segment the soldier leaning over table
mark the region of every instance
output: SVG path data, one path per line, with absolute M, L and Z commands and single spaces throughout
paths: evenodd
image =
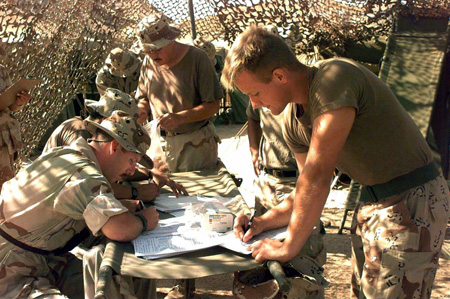
M 114 241 L 129 241 L 134 239 L 141 233 L 155 228 L 159 219 L 158 212 L 152 207 L 133 214 L 114 197 L 110 182 L 121 181 L 133 173 L 138 162 L 151 168 L 153 162 L 145 154 L 150 144 L 150 137 L 133 117 L 121 111 L 116 111 L 111 117 L 104 120 L 99 124 L 91 121 L 87 121 L 93 135 L 89 142 L 80 137 L 68 147 L 56 148 L 47 154 L 39 156 L 30 166 L 21 170 L 15 177 L 4 184 L 0 199 L 0 297 L 5 298 L 35 298 L 39 296 L 52 296 L 52 298 L 84 298 L 81 261 L 68 251 L 78 244 L 90 232 L 96 236 L 103 235 Z M 122 276 L 115 282 L 120 282 L 120 287 L 113 282 L 108 290 L 109 298 L 125 298 L 128 291 L 132 294 L 139 290 L 136 298 L 156 298 L 156 291 L 154 283 L 148 280 L 134 280 Z M 89 261 L 90 255 L 85 255 L 85 298 L 93 298 L 95 287 L 94 280 L 97 269 L 90 267 L 97 261 Z M 129 288 L 135 283 L 136 288 Z
M 430 298 L 449 215 L 449 191 L 445 180 L 433 160 L 432 153 L 419 129 L 387 85 L 369 70 L 352 60 L 339 58 L 321 61 L 311 67 L 300 63 L 282 39 L 257 26 L 251 26 L 236 39 L 227 57 L 221 81 L 228 88 L 238 88 L 249 96 L 254 108 L 262 106 L 270 109 L 273 114 L 283 114 L 283 136 L 294 154 L 300 172 L 294 192 L 280 204 L 261 216 L 254 218 L 251 227 L 244 236 L 244 241 L 266 230 L 288 225 L 287 236 L 283 242 L 267 239 L 252 244 L 252 254 L 256 261 L 275 260 L 287 263 L 299 253 L 319 219 L 330 190 L 330 181 L 336 166 L 363 186 L 359 205 L 356 207 L 352 227 L 352 260 L 353 264 L 352 293 L 353 298 Z M 237 219 L 235 234 L 242 237 L 249 218 L 244 215 Z

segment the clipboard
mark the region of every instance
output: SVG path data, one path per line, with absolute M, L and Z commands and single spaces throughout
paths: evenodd
M 20 79 L 0 94 L 0 111 L 3 110 L 11 105 L 15 102 L 18 93 L 22 91 L 26 91 L 28 92 L 41 82 L 41 79 L 27 79 L 21 78 L 23 79 Z

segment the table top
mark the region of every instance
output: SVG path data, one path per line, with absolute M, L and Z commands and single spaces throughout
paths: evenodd
M 101 265 L 108 265 L 117 273 L 137 277 L 153 279 L 186 279 L 202 277 L 251 269 L 257 267 L 260 263 L 255 262 L 251 255 L 243 255 L 218 246 L 183 254 L 181 255 L 153 260 L 146 260 L 135 256 L 133 245 L 129 242 L 122 243 L 120 242 L 109 241 L 106 247 L 104 259 Z M 223 164 L 221 164 L 215 169 L 171 174 L 171 178 L 182 184 L 191 195 L 200 194 L 206 196 L 214 196 L 218 195 L 233 198 L 228 202 L 227 206 L 235 215 L 240 212 L 250 214 L 250 211 L 233 180 Z

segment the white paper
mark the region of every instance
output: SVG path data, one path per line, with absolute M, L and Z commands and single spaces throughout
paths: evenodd
M 226 200 L 224 198 L 218 197 L 190 196 L 184 196 L 180 195 L 178 198 L 174 195 L 170 193 L 163 193 L 154 200 L 155 206 L 158 211 L 167 212 L 169 213 L 175 211 L 188 209 L 192 204 L 209 202 L 216 201 L 225 202 Z
M 157 228 L 151 231 L 146 232 L 142 234 L 136 239 L 132 241 L 135 251 L 136 256 L 140 256 L 149 259 L 154 259 L 163 257 L 176 255 L 192 251 L 206 248 L 216 246 L 223 243 L 223 235 L 215 232 L 210 232 L 185 228 L 186 221 L 185 217 L 176 217 L 173 218 L 161 220 Z
M 247 242 L 242 242 L 240 239 L 235 237 L 234 232 L 227 233 L 224 237 L 224 242 L 220 246 L 239 253 L 246 254 L 250 254 L 252 250 L 247 250 L 247 247 L 254 243 L 258 241 L 266 238 L 270 238 L 276 240 L 282 240 L 286 237 L 287 231 L 287 227 L 288 226 L 272 230 L 266 231 L 254 237 Z

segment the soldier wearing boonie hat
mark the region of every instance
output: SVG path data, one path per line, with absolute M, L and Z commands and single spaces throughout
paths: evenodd
M 83 256 L 83 262 L 86 268 L 85 287 L 81 278 L 83 271 L 83 264 L 69 251 L 91 233 L 96 237 L 102 235 L 114 241 L 131 241 L 144 232 L 155 228 L 159 220 L 158 213 L 153 207 L 131 213 L 117 198 L 113 192 L 111 183 L 132 174 L 135 169 L 137 160 L 148 167 L 152 167 L 152 161 L 145 153 L 151 142 L 149 136 L 133 117 L 121 111 L 116 111 L 111 117 L 106 119 L 100 124 L 88 122 L 96 131 L 90 144 L 81 137 L 68 147 L 59 147 L 39 157 L 26 168 L 22 168 L 16 176 L 4 184 L 0 197 L 2 212 L 0 227 L 0 267 L 2 274 L 0 281 L 0 294 L 5 298 L 30 297 L 34 294 L 62 298 L 93 298 L 95 285 L 90 274 L 97 275 L 95 256 L 87 254 Z M 134 294 L 134 289 L 125 289 L 136 284 L 128 277 L 120 277 L 120 286 L 112 285 L 107 291 L 110 298 L 128 298 L 133 294 L 138 298 L 156 298 L 155 284 L 148 280 L 134 281 L 141 285 L 135 289 L 139 294 Z
M 217 167 L 218 162 L 217 147 L 219 139 L 210 118 L 218 112 L 223 92 L 213 67 L 209 58 L 205 52 L 197 47 L 180 43 L 174 40 L 181 34 L 179 30 L 169 25 L 167 18 L 151 15 L 143 18 L 137 27 L 136 34 L 138 41 L 137 45 L 145 55 L 135 99 L 148 102 L 153 119 L 157 120 L 161 130 L 161 134 L 166 143 L 165 152 L 167 163 L 171 172 L 192 171 Z
M 138 39 L 137 47 L 144 53 L 147 53 L 156 50 L 160 49 L 166 46 L 176 39 L 180 35 L 180 31 L 176 28 L 169 26 L 167 18 L 163 16 L 159 18 L 155 15 L 150 15 L 143 18 L 138 25 L 136 31 L 136 35 Z
M 100 123 L 87 119 L 84 121 L 88 124 L 86 129 L 93 130 L 88 126 L 90 125 L 104 132 L 119 142 L 119 143 L 125 150 L 137 153 L 142 155 L 141 164 L 150 169 L 153 168 L 153 161 L 146 153 L 150 146 L 151 140 L 146 130 L 138 123 L 136 118 L 131 116 L 125 112 L 119 110 L 113 112 L 110 117 L 106 118 Z
M 99 101 L 85 99 L 85 106 L 90 115 L 88 119 L 100 122 L 103 118 L 108 117 L 116 110 L 121 110 L 129 114 L 136 119 L 139 115 L 139 109 L 137 106 L 136 100 L 129 95 L 117 89 L 111 88 L 107 88 L 105 93 L 101 96 Z M 79 137 L 82 137 L 86 139 L 90 137 L 91 133 L 86 130 L 82 118 L 78 116 L 65 121 L 55 129 L 49 138 L 44 148 L 43 152 L 47 152 L 52 148 L 59 146 L 66 146 L 70 144 Z
M 136 90 L 139 79 L 140 69 L 142 62 L 140 58 L 135 54 L 128 50 L 120 48 L 114 48 L 109 54 L 104 65 L 97 74 L 96 81 L 96 85 L 100 95 L 105 93 L 107 88 L 116 88 L 128 94 L 134 94 Z

